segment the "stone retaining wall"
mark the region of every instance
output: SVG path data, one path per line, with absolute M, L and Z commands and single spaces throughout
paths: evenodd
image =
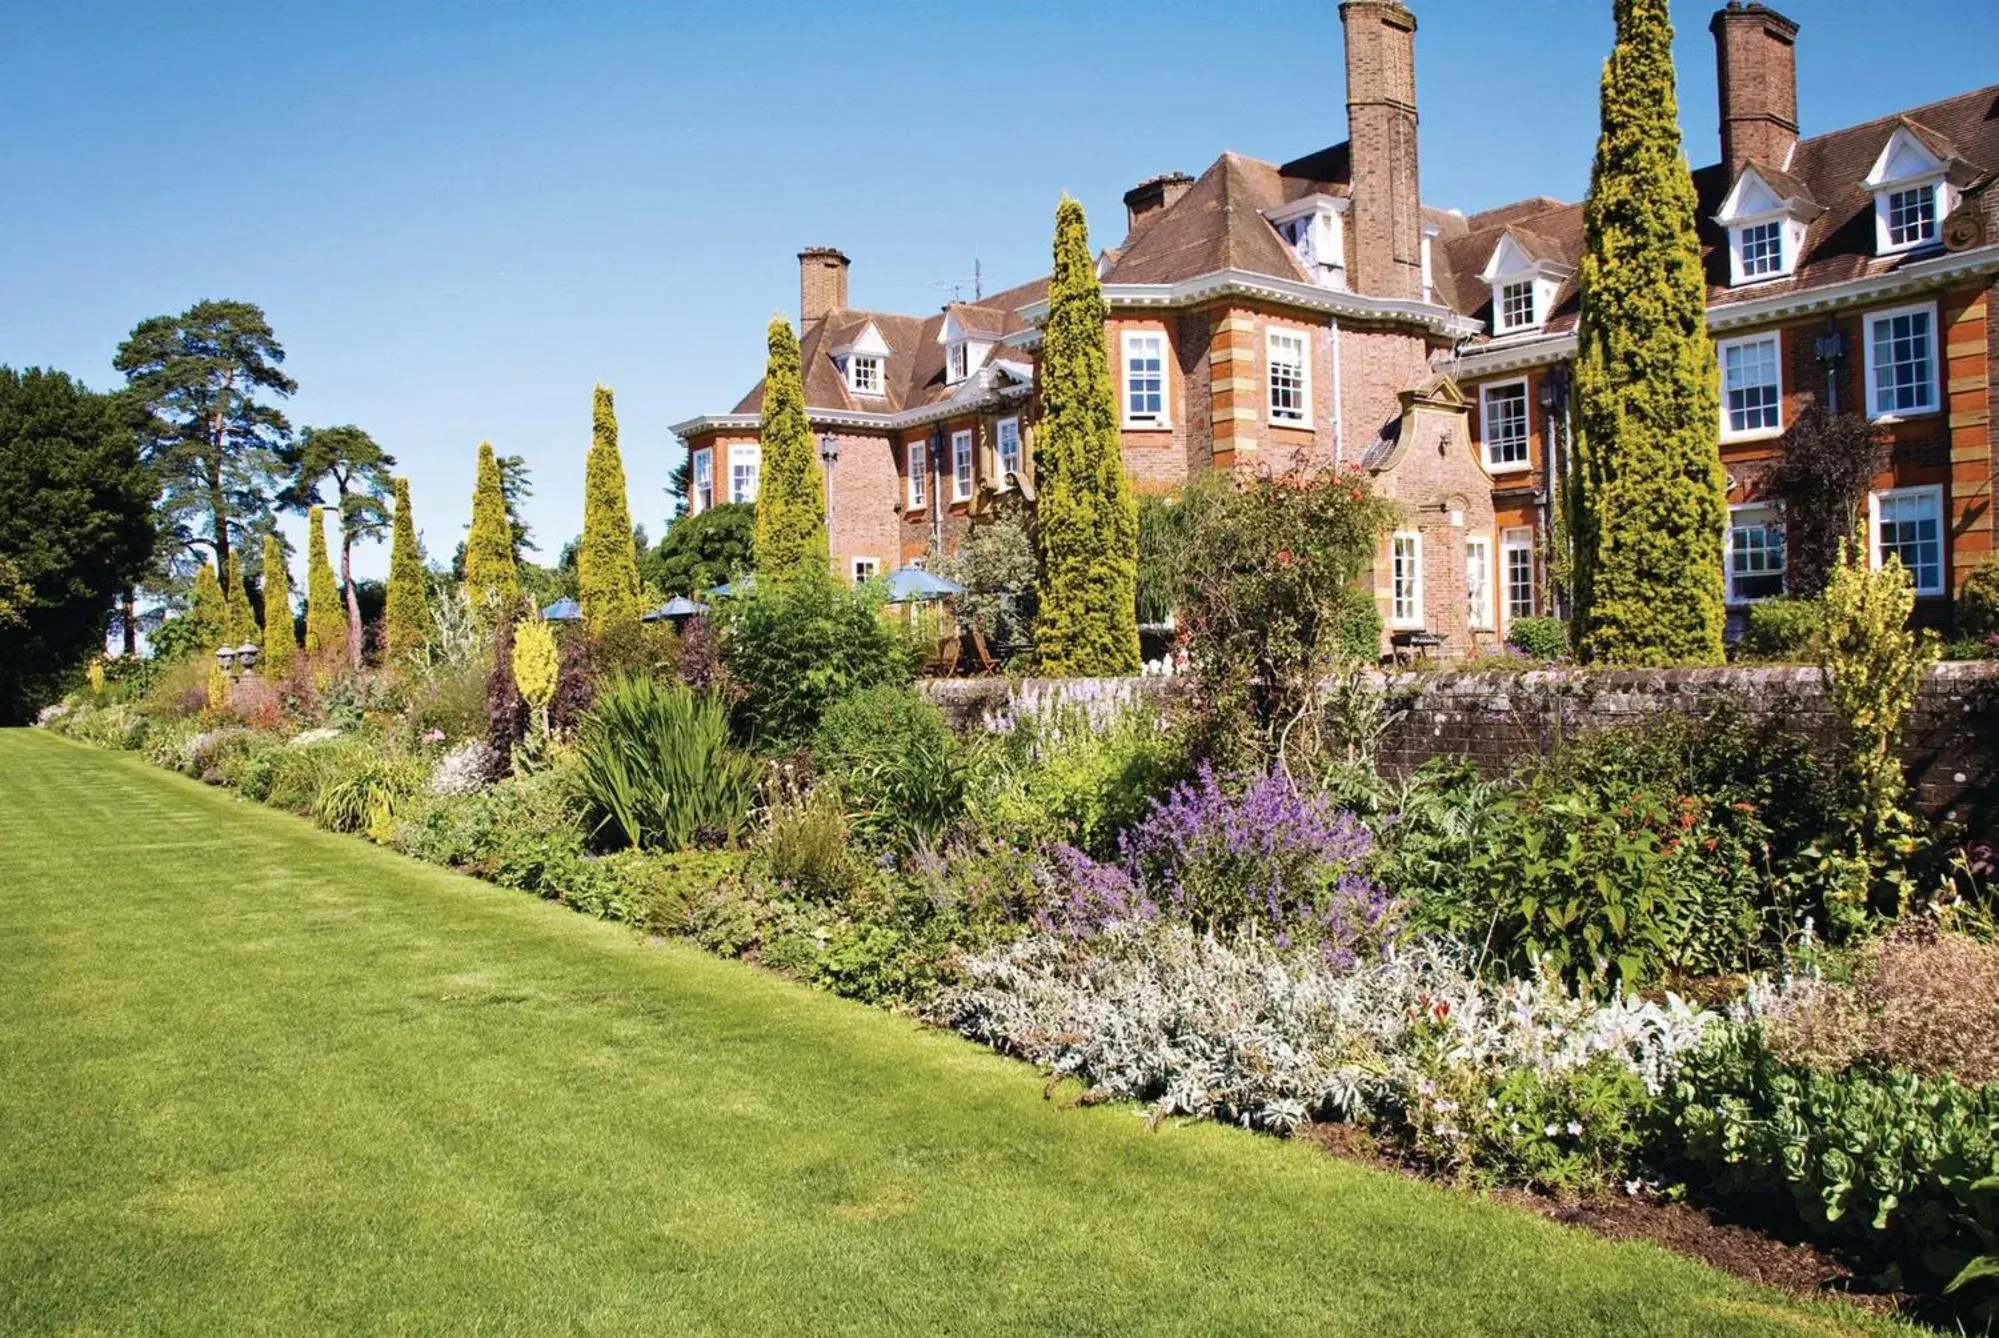
M 1403 777 L 1434 756 L 1469 755 L 1488 773 L 1500 772 L 1523 757 L 1544 753 L 1566 736 L 1636 720 L 1661 709 L 1704 714 L 1728 704 L 1748 718 L 1773 720 L 1828 750 L 1838 745 L 1842 730 L 1815 667 L 1742 667 L 1653 671 L 1539 670 L 1393 673 L 1380 678 L 1391 716 L 1377 753 L 1384 772 Z M 1904 728 L 1901 752 L 1917 805 L 1932 816 L 1950 816 L 1977 833 L 1999 840 L 1999 662 L 1940 664 L 1928 677 Z M 1113 680 L 951 680 L 926 683 L 926 690 L 959 729 L 973 727 L 1016 697 L 1098 699 L 1111 695 L 1141 695 L 1169 699 L 1194 690 L 1186 679 L 1141 678 Z

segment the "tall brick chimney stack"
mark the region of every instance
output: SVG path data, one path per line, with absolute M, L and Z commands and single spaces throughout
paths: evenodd
M 1123 200 L 1127 208 L 1128 220 L 1128 235 L 1137 230 L 1141 222 L 1163 212 L 1188 191 L 1194 183 L 1194 178 L 1184 172 L 1174 171 L 1149 178 L 1125 193 Z
M 800 333 L 830 312 L 847 307 L 849 259 L 835 247 L 810 247 L 798 253 L 800 268 L 801 314 Z
M 1795 43 L 1799 25 L 1754 0 L 1730 0 L 1726 7 L 1714 14 L 1710 27 L 1716 43 L 1722 156 L 1731 176 L 1751 157 L 1775 169 L 1786 170 L 1798 138 L 1798 116 Z
M 1415 16 L 1397 0 L 1347 0 L 1339 6 L 1345 43 L 1351 170 L 1352 285 L 1355 291 L 1372 296 L 1422 299 L 1421 232 L 1414 60 Z

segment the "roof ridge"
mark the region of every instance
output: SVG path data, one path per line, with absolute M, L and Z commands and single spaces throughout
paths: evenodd
M 1999 83 L 1964 90 L 1959 93 L 1913 107 L 1902 109 L 1802 138 L 1798 142 L 1799 147 L 1836 136 L 1854 132 L 1885 123 L 1904 120 L 1913 120 L 1920 113 L 1982 94 L 1991 94 L 1999 100 Z M 1718 163 L 1709 166 L 1722 166 Z

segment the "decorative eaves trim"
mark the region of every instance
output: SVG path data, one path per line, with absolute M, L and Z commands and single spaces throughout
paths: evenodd
M 977 393 L 957 395 L 940 402 L 918 406 L 891 414 L 874 414 L 838 409 L 806 407 L 808 424 L 813 427 L 893 431 L 973 413 L 1031 395 L 1033 387 L 1028 383 L 994 387 L 990 368 L 985 368 L 963 384 Z M 670 426 L 669 430 L 682 439 L 726 431 L 759 430 L 759 414 L 702 415 Z
M 1440 305 L 1416 300 L 1371 297 L 1344 290 L 1323 288 L 1310 283 L 1227 268 L 1169 284 L 1111 283 L 1102 288 L 1108 305 L 1122 309 L 1175 308 L 1227 296 L 1243 296 L 1271 300 L 1359 320 L 1413 324 L 1448 337 L 1465 337 L 1482 331 L 1483 324 Z M 1045 299 L 1020 308 L 1021 317 L 1037 328 L 1046 318 L 1050 303 Z M 1027 332 L 1016 332 L 1010 342 Z M 1024 338 L 1018 346 L 1029 346 Z
M 1999 243 L 1968 251 L 1931 257 L 1886 273 L 1838 283 L 1709 307 L 1706 321 L 1712 334 L 1818 313 L 1827 313 L 1883 302 L 1932 290 L 1940 283 L 1981 274 L 1999 273 Z M 1574 332 L 1567 333 L 1510 341 L 1462 354 L 1450 362 L 1459 377 L 1481 377 L 1560 362 L 1573 357 L 1578 346 Z

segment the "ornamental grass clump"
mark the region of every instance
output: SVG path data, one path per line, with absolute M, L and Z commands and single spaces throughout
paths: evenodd
M 602 689 L 578 733 L 581 767 L 579 786 L 590 834 L 614 845 L 674 850 L 733 841 L 746 820 L 754 793 L 757 770 L 755 760 L 728 746 L 728 708 L 716 698 L 649 678 L 618 678 Z

